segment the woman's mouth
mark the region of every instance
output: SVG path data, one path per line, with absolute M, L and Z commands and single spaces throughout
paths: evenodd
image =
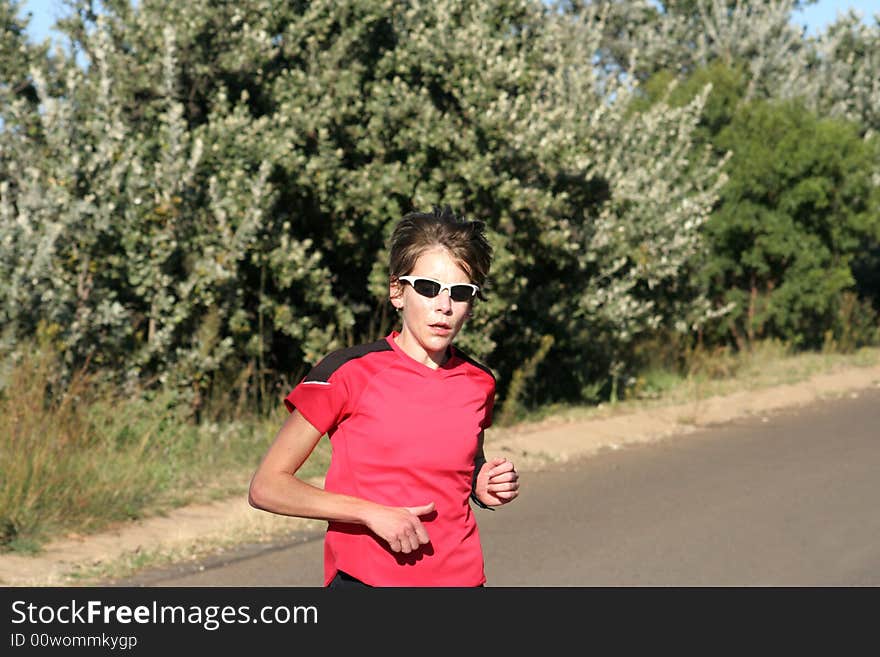
M 430 330 L 437 335 L 445 336 L 451 333 L 452 327 L 448 323 L 439 322 L 429 325 Z

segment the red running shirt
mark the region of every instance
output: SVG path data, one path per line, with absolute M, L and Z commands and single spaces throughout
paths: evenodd
M 376 342 L 333 352 L 316 365 L 284 400 L 289 411 L 297 410 L 318 430 L 329 435 L 333 451 L 324 489 L 395 507 L 418 506 L 435 502 L 435 513 L 420 517 L 431 541 L 410 554 L 392 552 L 385 541 L 361 524 L 330 522 L 325 539 L 325 587 L 340 569 L 372 586 L 477 586 L 485 582 L 483 557 L 477 525 L 469 501 L 478 437 L 491 424 L 496 381 L 489 370 L 453 347 L 447 363 L 435 370 L 413 360 L 394 342 L 396 331 Z

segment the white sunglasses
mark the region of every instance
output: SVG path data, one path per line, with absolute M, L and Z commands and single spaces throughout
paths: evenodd
M 454 301 L 461 302 L 467 301 L 473 298 L 480 291 L 477 285 L 461 283 L 448 283 L 439 281 L 431 278 L 411 276 L 400 276 L 398 280 L 409 283 L 418 294 L 430 298 L 435 297 L 445 289 L 449 291 L 450 298 Z

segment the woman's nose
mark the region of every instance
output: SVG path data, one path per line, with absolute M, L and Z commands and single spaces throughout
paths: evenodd
M 437 301 L 436 303 L 439 310 L 445 313 L 451 312 L 452 308 L 452 302 L 449 290 L 442 290 L 436 297 Z

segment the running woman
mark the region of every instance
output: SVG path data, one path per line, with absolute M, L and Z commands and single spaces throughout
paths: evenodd
M 449 209 L 430 213 L 409 213 L 395 226 L 390 243 L 389 297 L 400 318 L 400 329 L 375 342 L 339 350 L 325 356 L 283 400 L 290 413 L 254 474 L 248 491 L 251 506 L 277 514 L 328 521 L 324 545 L 324 585 L 332 588 L 408 586 L 461 587 L 483 586 L 486 581 L 479 532 L 471 504 L 489 509 L 511 502 L 519 494 L 519 477 L 513 463 L 503 457 L 486 460 L 483 451 L 484 431 L 491 425 L 496 382 L 490 370 L 453 346 L 488 276 L 492 255 L 483 223 L 456 217 Z M 297 478 L 297 473 L 324 434 L 331 440 L 332 454 L 323 489 Z

